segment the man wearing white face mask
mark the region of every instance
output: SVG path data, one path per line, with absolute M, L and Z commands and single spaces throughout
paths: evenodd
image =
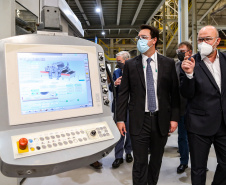
M 156 28 L 146 25 L 142 25 L 139 33 L 136 38 L 137 42 L 137 48 L 142 53 L 138 56 L 127 61 L 124 66 L 122 79 L 117 104 L 117 125 L 121 134 L 124 135 L 127 131 L 124 123 L 126 120 L 127 108 L 129 105 L 129 129 L 133 151 L 134 158 L 133 173 L 133 185 L 155 185 L 157 184 L 164 151 L 164 147 L 167 141 L 168 133 L 176 130 L 179 117 L 179 93 L 178 82 L 174 60 L 163 56 L 155 52 L 159 37 L 159 33 Z M 150 148 L 150 157 L 148 161 L 148 148 Z
M 191 177 L 193 185 L 205 185 L 206 181 L 206 169 L 209 151 L 212 143 L 214 146 L 218 163 L 212 184 L 213 185 L 222 185 L 226 184 L 226 108 L 226 54 L 220 52 L 216 49 L 221 40 L 215 27 L 211 26 L 205 26 L 199 31 L 198 38 L 198 44 L 199 52 L 190 59 L 189 61 L 187 56 L 181 66 L 182 69 L 180 75 L 181 93 L 188 101 L 187 110 L 185 120 L 188 135 L 191 163 Z

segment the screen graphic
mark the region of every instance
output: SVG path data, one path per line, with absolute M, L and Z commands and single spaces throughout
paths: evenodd
M 88 57 L 88 53 L 27 53 L 21 52 L 17 54 L 18 61 L 19 79 L 20 98 L 21 106 L 21 114 L 31 114 L 45 112 L 49 112 L 63 110 L 75 109 L 93 106 L 90 77 L 89 68 Z

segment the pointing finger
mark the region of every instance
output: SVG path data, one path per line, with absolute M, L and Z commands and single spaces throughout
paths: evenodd
M 190 61 L 193 63 L 195 63 L 195 59 L 192 57 L 191 56 Z
M 190 57 L 188 56 L 186 56 L 185 55 L 184 60 L 186 60 Z

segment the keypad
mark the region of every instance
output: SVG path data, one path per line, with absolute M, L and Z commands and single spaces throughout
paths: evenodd
M 101 122 L 99 123 L 70 127 L 45 131 L 33 133 L 22 135 L 12 136 L 12 140 L 14 152 L 14 157 L 17 158 L 25 157 L 27 156 L 40 154 L 48 152 L 70 148 L 102 141 L 114 138 L 106 122 Z M 28 140 L 28 147 L 29 151 L 27 152 L 21 152 L 20 154 L 16 143 L 22 138 L 27 138 Z

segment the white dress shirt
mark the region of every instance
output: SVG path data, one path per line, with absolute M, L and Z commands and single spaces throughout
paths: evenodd
M 209 70 L 214 78 L 221 92 L 221 71 L 220 67 L 219 54 L 217 50 L 217 55 L 215 61 L 213 62 L 210 61 L 208 57 L 205 57 L 203 60 Z
M 157 88 L 158 72 L 158 65 L 157 56 L 157 52 L 156 52 L 151 56 L 152 60 L 150 63 L 153 75 L 154 83 L 155 92 L 156 106 L 156 110 L 154 111 L 158 111 L 159 108 L 158 103 L 157 92 Z M 147 60 L 149 57 L 143 54 L 142 55 L 142 60 L 144 75 L 145 83 L 146 85 L 146 72 L 147 64 Z M 146 87 L 146 91 L 145 106 L 145 112 L 151 112 L 148 109 L 147 91 L 147 89 Z

